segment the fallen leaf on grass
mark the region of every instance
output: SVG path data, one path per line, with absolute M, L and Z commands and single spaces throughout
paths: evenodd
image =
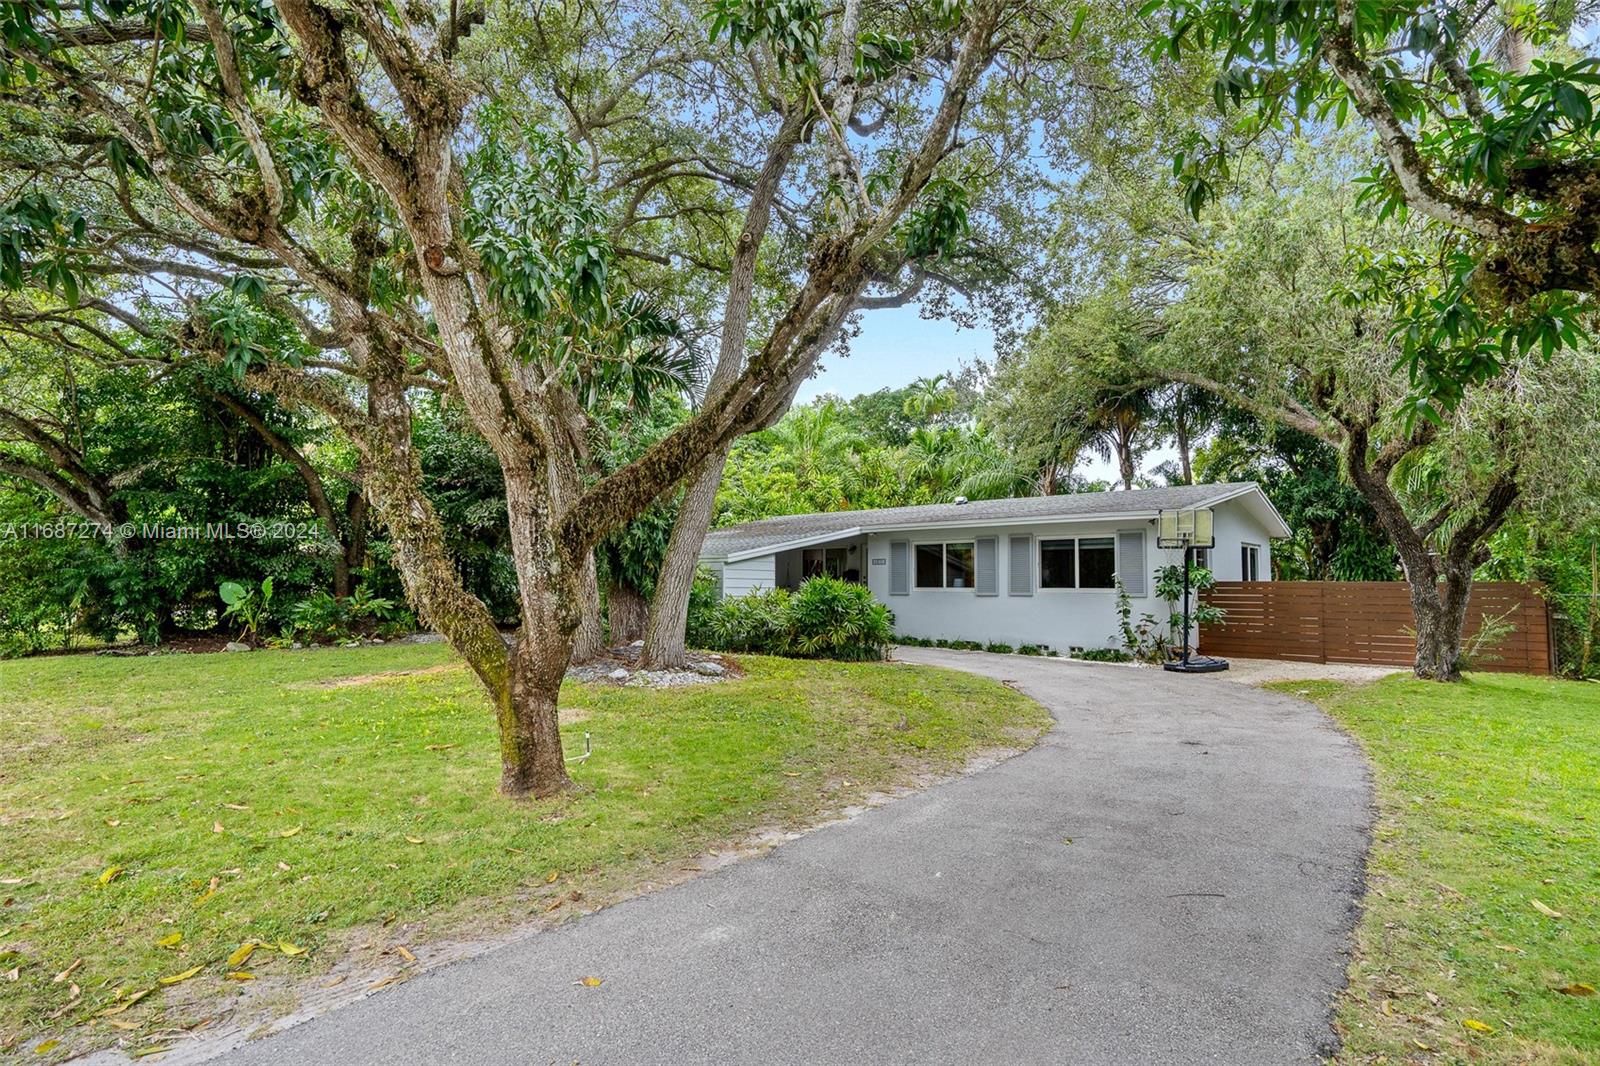
M 1529 902 L 1532 907 L 1540 913 L 1547 917 L 1554 919 L 1560 919 L 1564 916 L 1559 912 L 1551 908 L 1536 898 L 1530 898 Z
M 7 885 L 18 885 L 23 883 L 27 879 L 20 877 L 13 877 L 9 878 L 0 878 L 0 884 Z
M 601 978 L 592 976 L 587 976 L 580 979 L 577 983 L 587 987 L 599 987 L 603 982 Z
M 246 805 L 229 803 L 224 803 L 221 805 L 228 809 L 238 811 L 248 811 L 252 808 Z
M 395 951 L 404 958 L 408 962 L 416 962 L 416 956 L 403 945 L 396 945 Z
M 307 949 L 301 947 L 289 942 L 280 940 L 278 943 L 278 948 L 283 955 L 292 957 L 305 954 Z
M 60 1044 L 59 1039 L 52 1039 L 43 1042 L 35 1046 L 34 1053 L 42 1055 L 48 1053 Z
M 297 826 L 279 831 L 277 835 L 282 838 L 287 838 L 295 836 L 302 831 L 304 825 L 295 825 Z
M 52 983 L 58 984 L 63 982 L 75 972 L 83 964 L 83 957 L 78 957 L 68 967 L 54 976 Z
M 20 977 L 20 967 L 14 967 L 3 975 L 7 981 L 14 982 L 18 981 Z
M 1412 1042 L 1418 1049 L 1429 1052 L 1434 1050 L 1431 1046 L 1418 1039 L 1413 1038 Z
M 281 871 L 288 872 L 292 869 L 289 865 L 281 861 L 277 862 L 277 868 Z
M 555 882 L 559 876 L 559 871 L 551 871 L 545 879 L 547 884 Z
M 107 885 L 123 874 L 126 869 L 120 865 L 114 865 L 109 867 L 99 875 L 98 883 L 102 885 Z
M 141 1021 L 131 1021 L 116 1019 L 108 1021 L 108 1024 L 120 1030 L 129 1031 L 135 1030 L 141 1027 L 144 1023 Z
M 406 979 L 406 975 L 402 973 L 398 973 L 379 980 L 369 985 L 369 990 L 376 990 Z
M 1495 1031 L 1493 1027 L 1479 1020 L 1471 1018 L 1462 1019 L 1462 1025 L 1466 1028 L 1475 1032 L 1490 1034 Z
M 258 946 L 258 941 L 247 941 L 235 949 L 228 957 L 226 961 L 229 967 L 236 968 L 248 959 Z
M 1580 997 L 1590 997 L 1596 994 L 1595 987 L 1585 983 L 1576 982 L 1554 989 L 1559 993 L 1566 995 Z
M 221 821 L 214 821 L 212 829 L 212 832 L 216 834 L 221 834 L 225 831 Z
M 406 837 L 407 842 L 415 845 L 419 845 L 424 843 L 423 837 L 407 836 Z
M 443 744 L 433 744 L 427 746 L 427 750 L 434 751 L 441 751 L 450 749 L 458 746 L 454 743 L 445 743 Z
M 174 1045 L 168 1044 L 166 1045 L 159 1045 L 138 1049 L 129 1053 L 131 1058 L 138 1059 L 152 1056 L 172 1050 Z
M 122 1013 L 150 994 L 155 989 L 147 988 L 132 994 L 122 1002 L 110 1008 L 99 1012 L 100 1017 L 109 1017 Z
M 161 938 L 156 941 L 157 946 L 166 947 L 173 947 L 179 944 L 183 938 L 182 932 L 173 932 Z
M 200 973 L 204 968 L 204 964 L 201 964 L 176 974 L 171 975 L 159 978 L 158 981 L 160 985 L 173 985 L 189 979 Z
M 247 971 L 231 971 L 224 975 L 225 979 L 239 982 L 252 981 L 256 979 L 255 975 L 251 972 Z

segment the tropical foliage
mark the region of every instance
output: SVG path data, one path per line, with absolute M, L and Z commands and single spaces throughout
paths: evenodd
M 729 597 L 691 611 L 691 641 L 698 646 L 719 650 L 807 658 L 823 658 L 853 661 L 883 659 L 894 639 L 892 614 L 861 585 L 826 577 L 813 577 L 792 593 L 786 589 L 758 590 L 739 597 Z

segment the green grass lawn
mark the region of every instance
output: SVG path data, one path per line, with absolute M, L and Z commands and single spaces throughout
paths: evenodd
M 1478 675 L 1450 686 L 1397 678 L 1353 689 L 1330 683 L 1289 682 L 1271 687 L 1311 694 L 1361 741 L 1375 767 L 1379 808 L 1356 956 L 1337 1016 L 1348 1062 L 1594 1064 L 1600 1060 L 1600 880 L 1600 685 L 1509 675 Z
M 58 1040 L 37 1062 L 118 1039 L 132 1051 L 158 1047 L 172 1029 L 215 1014 L 236 996 L 265 988 L 240 974 L 281 985 L 325 971 L 366 940 L 481 934 L 519 922 L 615 898 L 642 881 L 681 872 L 687 860 L 767 825 L 798 826 L 921 771 L 952 769 L 983 748 L 1024 746 L 1049 720 L 1039 706 L 991 680 L 928 668 L 744 658 L 745 679 L 669 691 L 569 685 L 563 693 L 569 758 L 593 735 L 594 756 L 572 770 L 580 789 L 556 801 L 518 804 L 496 796 L 499 769 L 492 719 L 480 688 L 449 651 L 441 646 L 385 646 L 350 650 L 124 658 L 72 656 L 0 664 L 0 1049 Z

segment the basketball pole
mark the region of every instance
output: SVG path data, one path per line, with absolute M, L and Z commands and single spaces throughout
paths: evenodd
M 1214 547 L 1215 541 L 1209 509 L 1163 509 L 1157 516 L 1158 533 L 1157 548 L 1182 550 L 1183 556 L 1183 605 L 1179 622 L 1183 629 L 1181 656 L 1178 660 L 1162 663 L 1163 670 L 1186 673 L 1207 673 L 1228 670 L 1227 660 L 1194 653 L 1190 630 L 1194 592 L 1192 571 L 1193 555 L 1197 541 L 1204 541 L 1207 548 Z
M 1183 627 L 1183 645 L 1182 662 L 1187 665 L 1190 659 L 1190 633 L 1191 617 L 1190 606 L 1191 584 L 1191 561 L 1193 548 L 1190 544 L 1184 547 L 1183 574 L 1184 578 L 1183 587 L 1184 594 L 1182 623 Z

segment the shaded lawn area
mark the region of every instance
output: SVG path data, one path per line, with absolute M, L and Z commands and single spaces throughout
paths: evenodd
M 1509 675 L 1473 674 L 1462 684 L 1449 686 L 1398 678 L 1354 688 L 1328 682 L 1289 682 L 1270 687 L 1312 695 L 1361 741 L 1375 767 L 1380 812 L 1368 868 L 1368 888 L 1348 990 L 1337 1011 L 1347 1062 L 1593 1064 L 1600 1058 L 1600 880 L 1600 685 Z
M 996 683 L 961 673 L 909 666 L 741 659 L 747 678 L 672 691 L 569 684 L 563 693 L 569 758 L 582 753 L 584 731 L 593 735 L 594 756 L 572 770 L 580 790 L 556 801 L 518 804 L 496 796 L 499 765 L 491 713 L 474 679 L 443 646 L 395 645 L 347 650 L 134 658 L 63 657 L 0 663 L 0 901 L 0 1048 L 60 1039 L 47 1057 L 119 1039 L 131 1050 L 155 1046 L 174 1027 L 206 1017 L 253 985 L 239 973 L 272 980 L 324 972 L 363 931 L 425 921 L 427 935 L 481 933 L 557 909 L 581 892 L 585 907 L 763 826 L 798 826 L 921 771 L 953 769 L 981 749 L 1026 746 L 1049 721 L 1042 707 Z M 248 958 L 228 957 L 255 940 Z

